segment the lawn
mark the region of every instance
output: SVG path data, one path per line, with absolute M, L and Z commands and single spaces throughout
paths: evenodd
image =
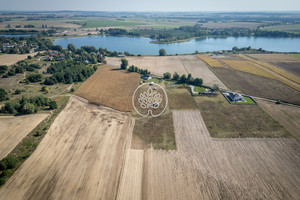
M 271 138 L 292 137 L 292 135 L 276 121 L 262 110 L 259 106 L 255 105 L 254 106 L 244 105 L 235 105 L 229 104 L 223 96 L 219 92 L 217 96 L 211 97 L 203 96 L 199 97 L 195 97 L 195 99 L 211 136 L 216 138 L 220 138 L 257 137 L 261 138 L 266 137 Z
M 194 92 L 206 92 L 206 88 L 197 86 L 194 87 Z
M 175 150 L 176 148 L 176 144 L 173 123 L 173 117 L 171 112 L 167 112 L 169 113 L 165 113 L 160 116 L 156 117 L 142 117 L 135 120 L 135 125 L 133 130 L 133 134 L 137 136 L 143 140 L 146 144 L 152 144 L 154 148 L 154 149 Z

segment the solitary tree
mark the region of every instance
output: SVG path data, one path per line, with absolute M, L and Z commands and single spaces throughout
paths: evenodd
M 163 48 L 159 50 L 159 56 L 166 56 L 166 50 Z
M 121 69 L 126 70 L 128 65 L 128 60 L 124 58 L 121 60 Z

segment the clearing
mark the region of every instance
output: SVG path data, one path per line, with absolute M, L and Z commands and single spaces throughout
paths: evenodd
M 91 104 L 84 100 L 78 97 L 72 97 L 64 110 L 60 113 L 35 151 L 0 189 L 0 199 L 28 200 L 43 199 L 115 199 L 117 194 L 119 178 L 123 164 L 126 161 L 124 156 L 130 146 L 131 134 L 134 122 L 131 117 L 126 114 L 104 107 Z
M 29 133 L 42 121 L 49 115 L 47 114 L 32 114 L 34 115 L 14 116 L 0 116 L 0 128 L 1 126 L 0 133 L 0 160 L 1 160 L 9 154 L 19 143 L 25 136 Z
M 136 88 L 138 87 L 140 79 L 140 74 L 136 73 L 130 73 L 124 70 L 121 70 L 106 66 L 100 66 L 98 70 L 87 80 L 83 83 L 75 93 L 77 95 L 95 103 L 103 105 L 122 111 L 129 111 L 129 112 L 133 110 L 132 101 L 132 96 Z
M 215 84 L 218 84 L 221 89 L 226 89 L 226 87 L 214 74 L 207 66 L 206 64 L 195 55 L 185 55 L 183 56 L 152 56 L 130 57 L 126 57 L 129 63 L 129 66 L 134 65 L 140 68 L 144 69 L 148 69 L 153 75 L 163 76 L 163 73 L 169 72 L 173 75 L 174 71 L 181 75 L 183 74 L 187 74 L 191 73 L 194 78 L 203 78 L 203 84 L 211 87 Z M 115 58 L 107 57 L 108 64 L 115 67 L 120 67 L 120 58 Z
M 219 138 L 225 138 L 248 137 L 292 137 L 292 135 L 277 122 L 274 120 L 267 114 L 257 105 L 246 105 L 238 104 L 240 105 L 229 104 L 225 98 L 218 92 L 218 96 L 210 97 L 205 96 L 197 97 L 195 99 L 201 112 L 206 125 L 209 132 L 212 137 Z

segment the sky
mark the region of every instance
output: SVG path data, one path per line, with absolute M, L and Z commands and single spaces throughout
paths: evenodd
M 0 0 L 0 10 L 12 10 L 35 11 L 46 11 L 69 10 L 92 11 L 300 11 L 300 0 Z

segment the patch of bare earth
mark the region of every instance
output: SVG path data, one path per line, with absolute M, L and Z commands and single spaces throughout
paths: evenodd
M 0 116 L 0 160 L 1 160 L 9 154 L 27 134 L 31 132 L 36 126 L 48 116 L 48 114 L 34 114 L 14 117 L 16 116 Z
M 43 199 L 115 199 L 117 194 L 120 173 L 125 159 L 124 154 L 129 149 L 133 124 L 132 117 L 105 107 L 101 107 L 90 104 L 83 100 L 73 96 L 64 110 L 59 114 L 42 141 L 38 147 L 34 152 L 13 175 L 0 190 L 0 199 L 28 200 Z

